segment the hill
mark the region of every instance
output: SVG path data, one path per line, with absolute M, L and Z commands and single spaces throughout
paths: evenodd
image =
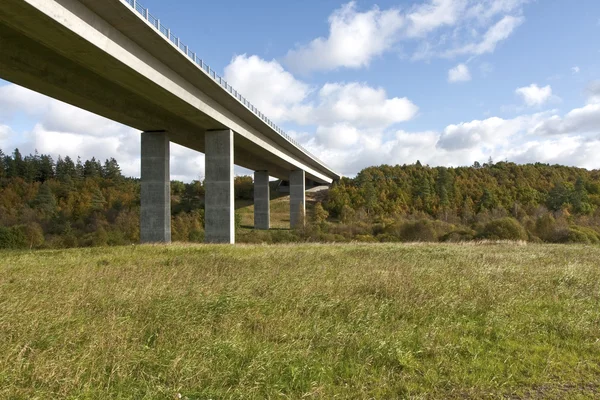
M 253 184 L 251 176 L 235 177 L 237 242 L 257 243 L 321 241 L 326 242 L 366 241 L 386 242 L 495 240 L 501 239 L 559 243 L 600 243 L 600 172 L 569 167 L 540 164 L 520 165 L 504 162 L 491 162 L 481 165 L 477 163 L 470 167 L 449 168 L 414 165 L 369 167 L 353 178 L 344 178 L 328 191 L 316 194 L 308 193 L 308 209 L 305 229 L 289 231 L 289 197 L 272 189 L 272 231 L 253 231 Z M 61 248 L 132 244 L 139 242 L 139 180 L 124 177 L 116 160 L 72 160 L 68 157 L 54 161 L 50 156 L 37 154 L 24 156 L 16 150 L 10 155 L 0 154 L 0 248 Z M 204 188 L 200 180 L 189 183 L 172 181 L 172 237 L 175 242 L 203 242 Z

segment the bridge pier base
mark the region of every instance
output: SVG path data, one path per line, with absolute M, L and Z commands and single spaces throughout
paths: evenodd
M 141 136 L 141 191 L 140 228 L 140 243 L 171 243 L 171 212 L 170 189 L 170 144 L 168 132 L 144 132 Z
M 217 131 L 207 131 L 205 135 L 205 243 L 228 243 L 233 244 L 235 240 L 234 184 L 234 154 L 233 150 L 234 138 L 232 131 L 228 129 Z
M 305 170 L 296 170 L 290 172 L 290 224 L 291 228 L 299 228 L 304 226 L 305 222 Z
M 270 229 L 270 197 L 269 176 L 268 171 L 255 171 L 254 176 L 254 228 L 257 229 L 266 230 Z

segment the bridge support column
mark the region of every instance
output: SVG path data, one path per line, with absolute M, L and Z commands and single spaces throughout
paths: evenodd
M 170 189 L 170 143 L 168 133 L 164 132 L 144 132 L 141 136 L 141 198 L 140 221 L 140 243 L 171 243 L 171 212 Z
M 257 229 L 266 230 L 270 229 L 270 197 L 269 176 L 268 171 L 255 171 L 254 176 L 254 228 Z
M 290 224 L 291 228 L 298 228 L 304 226 L 305 220 L 305 171 L 301 170 L 296 170 L 290 172 Z
M 207 131 L 205 135 L 205 242 L 210 243 L 235 243 L 234 187 L 234 171 L 233 132 L 228 129 L 217 131 Z

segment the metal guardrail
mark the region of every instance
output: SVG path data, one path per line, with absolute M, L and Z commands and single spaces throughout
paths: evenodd
M 170 29 L 161 24 L 160 19 L 150 14 L 149 10 L 141 5 L 137 0 L 124 0 L 128 5 L 145 19 L 152 26 L 161 34 L 167 38 L 175 47 L 193 61 L 199 68 L 216 82 L 226 91 L 257 116 L 281 136 L 308 155 L 324 166 L 325 164 L 282 130 L 239 93 L 201 59 L 185 45 L 181 42 L 180 38 L 172 34 Z

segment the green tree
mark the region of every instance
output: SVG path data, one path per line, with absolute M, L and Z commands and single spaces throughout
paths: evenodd
M 100 211 L 104 210 L 106 204 L 106 200 L 102 192 L 99 188 L 95 188 L 92 193 L 91 209 L 94 211 Z
M 582 214 L 590 214 L 593 210 L 592 206 L 589 204 L 588 193 L 585 186 L 584 180 L 580 177 L 578 177 L 571 198 L 571 202 L 573 206 L 573 210 L 577 213 Z
M 36 180 L 42 183 L 46 181 L 54 178 L 54 162 L 51 156 L 47 155 L 41 155 L 39 158 L 38 167 L 36 176 Z
M 323 207 L 321 202 L 317 202 L 314 208 L 313 221 L 315 225 L 323 225 L 326 221 L 329 215 L 329 214 Z
M 4 178 L 6 175 L 6 157 L 1 149 L 0 150 L 0 179 Z
M 556 182 L 552 190 L 548 193 L 547 205 L 549 209 L 553 211 L 557 211 L 561 210 L 563 206 L 569 202 L 570 198 L 570 194 L 568 188 L 561 182 Z
M 122 179 L 122 175 L 120 167 L 118 163 L 114 158 L 111 158 L 106 160 L 104 165 L 102 169 L 102 176 L 106 179 L 112 180 L 114 182 L 118 183 Z
M 57 204 L 56 203 L 56 199 L 48 183 L 46 182 L 40 185 L 37 195 L 32 205 L 37 209 L 41 211 L 48 217 L 49 217 L 55 214 Z

